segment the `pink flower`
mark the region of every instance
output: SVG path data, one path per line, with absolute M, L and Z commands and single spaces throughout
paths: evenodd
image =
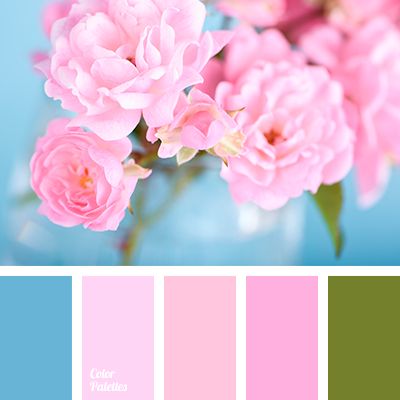
M 330 21 L 346 31 L 356 29 L 362 25 L 378 16 L 385 16 L 394 20 L 395 22 L 400 16 L 400 2 L 396 0 L 336 0 L 328 3 L 329 17 Z
M 260 27 L 264 27 L 276 25 L 283 16 L 286 8 L 286 0 L 219 0 L 217 4 L 220 11 L 229 16 L 235 17 L 252 25 Z
M 286 11 L 283 17 L 280 22 L 280 28 L 282 23 L 286 25 L 292 23 L 296 25 L 300 25 L 305 22 L 304 20 L 314 17 L 320 13 L 320 9 L 318 1 L 308 0 L 286 0 Z
M 302 38 L 300 43 L 312 60 L 324 63 L 330 68 L 334 77 L 342 83 L 348 102 L 347 109 L 349 118 L 357 133 L 355 158 L 360 196 L 361 205 L 369 206 L 378 200 L 384 191 L 392 164 L 400 164 L 400 77 L 400 30 L 386 18 L 378 18 L 371 21 L 362 28 L 348 37 L 332 27 L 326 26 L 317 26 Z M 317 55 L 324 54 L 323 58 Z
M 223 166 L 222 177 L 228 182 L 234 199 L 239 202 L 253 202 L 268 210 L 276 209 L 286 204 L 289 199 L 301 196 L 304 191 L 316 192 L 322 184 L 330 185 L 342 180 L 351 169 L 353 158 L 353 132 L 347 125 L 343 108 L 343 95 L 341 87 L 338 83 L 331 80 L 327 70 L 321 67 L 307 66 L 303 57 L 292 50 L 282 35 L 277 31 L 271 30 L 259 35 L 253 30 L 248 29 L 240 31 L 228 47 L 224 68 L 226 80 L 219 84 L 216 91 L 216 100 L 227 109 L 244 109 L 236 117 L 246 136 L 245 149 L 239 157 L 228 159 L 228 166 Z M 241 49 L 243 60 L 239 57 Z
M 55 23 L 52 33 L 53 49 L 48 60 L 39 66 L 48 78 L 45 88 L 48 96 L 61 100 L 63 107 L 79 114 L 71 123 L 76 126 L 85 126 L 106 140 L 119 139 L 128 135 L 137 125 L 142 115 L 149 126 L 156 128 L 172 122 L 174 109 L 183 90 L 202 81 L 201 71 L 212 56 L 219 52 L 232 35 L 227 32 L 201 32 L 206 13 L 204 5 L 198 0 L 82 0 L 73 5 L 67 17 Z
M 304 17 L 316 9 L 309 0 L 217 0 L 217 8 L 223 13 L 229 16 L 237 18 L 241 21 L 257 27 L 269 27 L 283 24 L 286 26 Z
M 159 157 L 164 158 L 168 158 L 179 154 L 179 157 L 184 157 L 184 163 L 194 157 L 199 150 L 209 150 L 213 149 L 222 157 L 228 154 L 233 155 L 237 154 L 241 148 L 240 140 L 241 134 L 234 119 L 211 98 L 197 89 L 193 89 L 188 96 L 182 95 L 177 107 L 175 117 L 171 124 L 157 129 L 150 128 L 147 135 L 148 140 L 154 143 L 159 139 L 161 143 L 158 153 Z
M 130 163 L 125 165 L 121 164 L 131 153 L 131 143 L 127 137 L 118 141 L 105 142 L 96 135 L 78 128 L 68 128 L 70 121 L 66 119 L 56 119 L 49 124 L 47 134 L 38 140 L 35 153 L 31 161 L 31 183 L 34 190 L 42 202 L 39 211 L 54 223 L 67 227 L 71 227 L 82 224 L 86 228 L 96 231 L 116 230 L 124 216 L 132 194 L 139 178 L 146 178 L 150 172 Z
M 67 16 L 71 8 L 72 4 L 77 2 L 77 0 L 64 0 L 52 3 L 51 3 L 46 6 L 43 13 L 43 27 L 45 32 L 48 37 L 50 37 L 52 27 L 54 23 L 58 20 Z
M 325 66 L 331 70 L 335 69 L 338 63 L 338 57 L 344 42 L 344 37 L 343 32 L 336 27 L 327 23 L 323 20 L 319 20 L 307 26 L 306 26 L 297 39 L 299 45 L 301 49 L 306 55 L 311 62 Z

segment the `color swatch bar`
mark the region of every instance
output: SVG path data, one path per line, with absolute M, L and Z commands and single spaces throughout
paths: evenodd
M 318 396 L 318 281 L 316 277 L 247 277 L 247 400 L 264 400 L 268 399 L 291 400 L 317 400 Z
M 236 281 L 234 277 L 165 277 L 165 302 L 165 400 L 236 400 Z
M 368 400 L 386 399 L 391 400 L 400 399 L 400 277 L 329 277 L 329 400 L 353 400 L 357 399 Z
M 6 400 L 38 399 L 43 400 L 72 400 L 72 322 L 71 277 L 0 277 L 0 398 Z
M 119 400 L 137 399 L 144 400 L 153 400 L 154 394 L 154 285 L 153 278 L 143 277 L 86 277 L 83 281 L 83 400 L 102 400 L 106 399 Z

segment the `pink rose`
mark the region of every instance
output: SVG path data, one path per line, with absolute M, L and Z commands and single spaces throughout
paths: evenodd
M 220 155 L 225 155 L 224 150 L 232 155 L 240 151 L 240 143 L 237 148 L 238 139 L 241 135 L 234 119 L 211 98 L 197 89 L 193 89 L 188 96 L 182 95 L 175 112 L 175 117 L 171 124 L 157 129 L 150 128 L 147 135 L 148 140 L 154 143 L 159 139 L 161 143 L 158 153 L 159 157 L 164 158 L 173 157 L 183 150 L 186 155 L 184 161 L 187 161 L 195 156 L 199 150 L 209 150 L 214 149 Z
M 357 133 L 355 157 L 360 195 L 360 201 L 362 205 L 369 206 L 378 200 L 384 191 L 392 164 L 400 164 L 400 77 L 400 30 L 386 18 L 378 18 L 371 21 L 349 37 L 330 26 L 317 26 L 301 38 L 300 43 L 312 60 L 324 63 L 330 68 L 334 77 L 342 83 L 348 102 L 347 108 L 348 116 Z
M 201 71 L 212 56 L 219 52 L 232 35 L 228 32 L 201 32 L 206 14 L 204 5 L 198 0 L 82 0 L 73 5 L 67 17 L 56 22 L 52 31 L 52 41 L 53 49 L 48 60 L 39 66 L 48 78 L 45 88 L 48 95 L 61 101 L 63 107 L 79 114 L 71 123 L 75 126 L 85 126 L 106 140 L 119 139 L 128 135 L 137 125 L 142 115 L 149 126 L 156 128 L 172 122 L 174 109 L 183 90 L 202 81 Z
M 253 30 L 246 29 L 239 32 L 228 47 L 224 68 L 226 80 L 219 84 L 216 91 L 216 100 L 227 109 L 244 107 L 236 119 L 246 135 L 245 148 L 239 157 L 228 159 L 228 166 L 223 166 L 222 176 L 228 183 L 234 199 L 239 202 L 253 202 L 268 210 L 276 209 L 286 204 L 289 199 L 301 196 L 305 190 L 315 194 L 322 184 L 330 185 L 342 180 L 351 169 L 353 158 L 353 132 L 347 125 L 343 108 L 343 95 L 341 87 L 337 82 L 332 81 L 325 68 L 307 66 L 303 57 L 290 49 L 290 45 L 278 31 L 271 30 L 259 35 Z M 239 57 L 241 47 L 244 60 L 251 61 L 246 65 Z M 257 53 L 253 48 L 260 46 Z
M 86 228 L 96 231 L 116 230 L 124 216 L 132 194 L 139 178 L 146 178 L 150 172 L 130 163 L 122 164 L 132 151 L 131 141 L 127 138 L 116 141 L 105 142 L 96 135 L 78 128 L 69 128 L 70 120 L 66 119 L 56 119 L 49 124 L 47 134 L 38 140 L 35 153 L 31 161 L 31 183 L 34 190 L 42 202 L 39 211 L 54 223 L 67 227 L 71 227 L 82 224 Z

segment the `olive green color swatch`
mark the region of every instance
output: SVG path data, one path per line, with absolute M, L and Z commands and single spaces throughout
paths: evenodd
M 400 277 L 329 277 L 329 400 L 400 400 Z

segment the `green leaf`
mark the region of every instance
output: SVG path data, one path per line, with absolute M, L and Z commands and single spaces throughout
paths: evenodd
M 27 192 L 16 198 L 16 205 L 22 207 L 24 207 L 39 200 L 38 196 L 36 194 L 33 190 L 28 190 Z
M 318 192 L 313 197 L 323 217 L 329 231 L 334 247 L 335 247 L 336 257 L 340 257 L 343 247 L 344 242 L 343 235 L 340 224 L 340 219 L 343 203 L 343 192 L 341 184 L 340 183 L 329 186 L 322 185 Z

